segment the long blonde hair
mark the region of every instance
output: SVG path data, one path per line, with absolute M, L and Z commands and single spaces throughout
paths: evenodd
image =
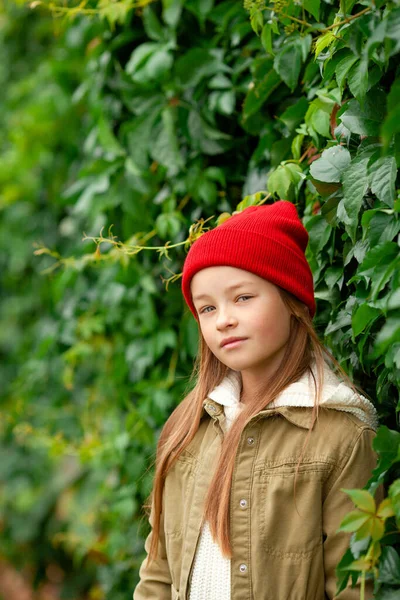
M 358 390 L 329 351 L 321 343 L 315 330 L 308 310 L 302 302 L 285 290 L 278 288 L 283 300 L 291 315 L 289 340 L 280 367 L 267 383 L 244 407 L 224 438 L 218 463 L 205 502 L 204 517 L 209 523 L 212 535 L 216 540 L 225 556 L 231 557 L 229 510 L 231 484 L 237 450 L 243 430 L 247 423 L 279 395 L 287 386 L 296 381 L 309 370 L 314 379 L 315 399 L 310 428 L 300 458 L 299 465 L 312 430 L 318 415 L 318 407 L 323 386 L 324 354 L 328 357 L 342 379 L 358 394 Z M 203 404 L 209 393 L 219 384 L 228 372 L 228 368 L 215 357 L 206 344 L 199 328 L 199 350 L 189 382 L 195 385 L 173 412 L 162 429 L 157 448 L 156 469 L 151 499 L 153 516 L 153 532 L 149 555 L 150 561 L 157 556 L 164 483 L 169 469 L 193 439 L 198 429 L 203 409 Z M 317 374 L 317 382 L 311 367 L 314 360 Z

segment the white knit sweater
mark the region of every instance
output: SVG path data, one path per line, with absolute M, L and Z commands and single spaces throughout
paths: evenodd
M 205 522 L 202 528 L 194 560 L 189 600 L 230 600 L 230 560 L 223 556 L 217 543 L 213 540 L 208 523 Z M 358 396 L 345 384 L 341 382 L 325 362 L 323 390 L 320 405 L 325 407 L 352 413 L 362 421 L 376 429 L 378 423 L 376 410 L 370 402 L 362 396 Z M 229 429 L 241 409 L 240 399 L 241 387 L 241 373 L 231 370 L 221 383 L 209 394 L 210 398 L 224 407 L 225 417 L 225 432 Z M 287 387 L 269 407 L 293 406 L 300 407 L 312 407 L 314 403 L 314 382 L 307 372 L 302 378 Z

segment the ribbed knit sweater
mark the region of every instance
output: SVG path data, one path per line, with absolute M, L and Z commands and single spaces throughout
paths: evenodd
M 189 596 L 189 600 L 230 600 L 230 560 L 223 556 L 217 543 L 213 540 L 208 523 L 204 522 L 197 547 L 193 566 Z M 324 373 L 324 383 L 319 406 L 352 413 L 362 421 L 377 429 L 377 414 L 375 409 L 369 401 L 361 395 L 356 395 L 345 383 L 341 382 L 325 362 Z M 223 406 L 226 420 L 222 422 L 225 432 L 229 429 L 242 407 L 240 402 L 241 386 L 241 376 L 239 372 L 231 370 L 221 383 L 209 394 L 209 398 Z M 275 400 L 269 407 L 293 406 L 300 407 L 314 407 L 314 384 L 310 374 L 306 373 L 296 382 L 288 386 Z M 315 362 L 312 368 L 316 377 Z

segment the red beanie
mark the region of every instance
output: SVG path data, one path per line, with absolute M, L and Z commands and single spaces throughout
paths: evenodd
M 190 288 L 192 278 L 199 271 L 210 266 L 231 266 L 251 272 L 290 292 L 308 306 L 312 318 L 315 314 L 316 308 L 315 304 L 312 272 L 305 256 L 308 239 L 308 234 L 299 217 L 295 205 L 288 201 L 280 200 L 270 205 L 252 206 L 233 216 L 214 229 L 204 233 L 192 245 L 184 262 L 182 280 L 182 289 L 184 297 L 193 315 L 198 318 L 192 299 Z

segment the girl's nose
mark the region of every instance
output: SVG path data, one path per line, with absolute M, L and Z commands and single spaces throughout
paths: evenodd
M 231 327 L 237 324 L 237 320 L 235 316 L 228 311 L 226 310 L 220 309 L 217 318 L 216 322 L 216 326 L 218 330 L 222 330 L 228 327 Z

